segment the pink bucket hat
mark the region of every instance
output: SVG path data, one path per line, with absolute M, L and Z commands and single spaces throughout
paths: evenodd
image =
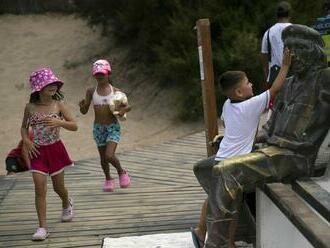
M 42 68 L 37 70 L 36 70 L 30 75 L 30 79 L 29 80 L 32 92 L 32 93 L 41 91 L 44 87 L 48 85 L 53 83 L 57 83 L 60 89 L 62 87 L 63 83 L 62 81 L 57 78 L 51 69 L 47 68 Z
M 92 74 L 93 76 L 98 73 L 107 74 L 111 74 L 112 70 L 111 69 L 110 63 L 106 60 L 101 59 L 96 61 L 93 64 L 92 70 Z

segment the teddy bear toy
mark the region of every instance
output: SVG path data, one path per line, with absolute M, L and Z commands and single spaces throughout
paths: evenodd
M 127 105 L 128 103 L 127 97 L 126 94 L 120 91 L 115 91 L 111 98 L 110 97 L 109 103 L 110 111 L 121 121 L 125 121 L 127 117 L 126 116 L 126 112 L 123 116 L 119 116 L 119 110 L 123 105 Z

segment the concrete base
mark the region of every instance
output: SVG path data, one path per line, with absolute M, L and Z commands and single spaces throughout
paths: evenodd
M 257 235 L 256 239 L 257 243 L 257 248 L 282 248 L 286 247 L 295 248 L 310 248 L 314 247 L 311 244 L 299 231 L 271 200 L 267 195 L 257 188 L 256 195 L 256 217 Z

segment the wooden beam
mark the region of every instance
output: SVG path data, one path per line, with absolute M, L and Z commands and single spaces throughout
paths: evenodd
M 213 139 L 218 133 L 217 114 L 216 99 L 215 95 L 214 78 L 212 58 L 211 40 L 210 31 L 210 24 L 208 19 L 200 19 L 196 22 L 198 45 L 198 49 L 200 69 L 200 74 L 202 90 L 204 117 L 206 140 L 207 152 L 207 156 L 210 156 L 216 153 L 216 152 L 212 146 L 211 143 Z

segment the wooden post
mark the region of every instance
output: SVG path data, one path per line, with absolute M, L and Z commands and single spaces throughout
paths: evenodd
M 217 114 L 216 99 L 215 95 L 214 78 L 212 58 L 210 27 L 209 19 L 200 19 L 196 22 L 198 45 L 198 49 L 200 69 L 200 74 L 202 90 L 204 117 L 206 139 L 207 153 L 208 156 L 211 156 L 217 152 L 213 148 L 211 144 L 212 140 L 218 133 Z

